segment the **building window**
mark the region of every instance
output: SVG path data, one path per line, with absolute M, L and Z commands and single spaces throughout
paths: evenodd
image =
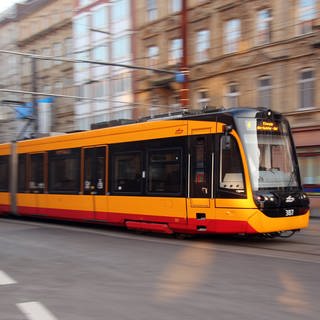
M 171 39 L 169 50 L 169 63 L 170 65 L 177 64 L 181 62 L 182 54 L 182 39 L 173 39 L 172 41 Z
M 307 192 L 311 195 L 315 195 L 320 196 L 320 165 L 319 167 L 320 159 L 320 147 L 309 147 L 307 148 L 298 148 L 297 150 L 302 182 L 305 192 Z
M 130 73 L 124 72 L 122 73 L 121 73 L 114 78 L 113 79 L 113 93 L 114 95 L 118 95 L 126 93 L 131 91 L 132 87 L 131 81 L 132 81 Z
M 92 52 L 93 60 L 98 61 L 106 61 L 108 60 L 107 55 L 107 49 L 105 45 L 100 45 L 102 46 L 98 46 L 94 48 L 93 48 Z
M 128 59 L 130 56 L 130 39 L 128 35 L 125 35 L 116 39 L 115 39 L 112 45 L 112 56 L 113 60 L 117 60 Z
M 9 56 L 7 61 L 8 65 L 7 75 L 10 76 L 15 75 L 17 70 L 17 56 L 13 55 Z
M 172 13 L 179 12 L 181 11 L 182 7 L 182 0 L 171 0 L 170 3 L 170 10 Z
M 104 7 L 100 7 L 93 12 L 92 17 L 92 24 L 93 28 L 106 28 L 108 27 L 107 12 L 107 7 L 103 6 Z
M 129 1 L 127 0 L 118 0 L 113 2 L 112 11 L 112 22 L 117 22 L 125 20 L 129 17 Z
M 23 76 L 29 76 L 31 73 L 31 59 L 28 57 L 23 57 L 21 61 L 21 65 L 22 73 Z
M 73 39 L 69 37 L 64 39 L 64 53 L 67 57 L 71 57 L 73 54 Z
M 202 30 L 197 32 L 196 41 L 196 61 L 199 62 L 205 61 L 208 60 L 209 56 L 210 40 L 210 31 L 208 30 Z
M 89 27 L 89 17 L 88 15 L 84 15 L 80 17 L 75 19 L 74 22 L 73 26 L 74 34 L 74 39 L 77 39 L 81 37 L 89 35 L 88 34 L 89 30 L 88 25 Z
M 62 54 L 62 45 L 59 41 L 59 43 L 54 43 L 53 46 L 53 56 L 56 58 L 61 58 Z M 53 64 L 60 64 L 63 62 L 58 60 L 53 62 L 55 63 Z
M 39 61 L 41 61 L 41 67 L 44 69 L 50 68 L 51 66 L 51 60 L 48 60 L 44 59 Z M 42 55 L 45 56 L 49 56 L 51 55 L 51 51 L 50 48 L 43 48 L 42 51 Z
M 54 93 L 61 94 L 62 94 L 63 88 L 63 83 L 60 81 L 56 81 L 54 84 Z
M 197 92 L 197 101 L 196 103 L 200 109 L 203 109 L 207 107 L 210 101 L 209 93 L 207 89 L 202 89 Z
M 157 46 L 151 46 L 149 47 L 148 48 L 148 54 L 147 52 L 148 58 L 148 66 L 151 67 L 157 66 L 159 61 L 159 47 Z
M 239 94 L 240 96 L 238 85 L 237 83 L 231 83 L 227 86 L 226 101 L 226 106 L 231 108 L 234 107 L 238 107 L 239 105 Z
M 83 7 L 88 5 L 94 1 L 90 0 L 79 0 L 79 7 Z
M 83 117 L 79 117 L 77 120 L 78 131 L 79 130 L 90 130 L 90 126 L 91 120 L 89 116 L 87 115 Z
M 107 88 L 104 82 L 102 81 L 98 81 L 94 82 L 94 87 L 95 97 L 99 98 L 104 97 L 107 95 L 107 90 L 106 90 Z
M 266 107 L 271 108 L 272 106 L 272 84 L 271 77 L 267 76 L 263 76 L 258 79 L 258 106 L 261 107 Z
M 298 33 L 302 35 L 302 34 L 306 34 L 312 32 L 312 27 L 313 21 L 316 17 L 316 1 L 314 0 L 299 0 L 298 3 Z
M 169 112 L 174 112 L 178 110 L 180 110 L 181 106 L 181 93 L 179 92 L 174 92 L 170 97 L 169 99 L 170 103 L 169 108 Z
M 156 93 L 152 93 L 151 96 L 151 105 L 149 110 L 151 118 L 157 115 L 161 110 L 161 100 L 159 94 Z
M 241 29 L 240 19 L 234 19 L 230 20 L 225 23 L 224 36 L 224 53 L 228 54 L 229 53 L 233 53 L 238 51 L 239 49 L 240 39 L 241 33 Z
M 157 1 L 155 0 L 147 0 L 147 11 L 148 21 L 152 21 L 157 19 L 158 14 L 157 5 Z
M 91 53 L 87 50 L 82 50 L 84 51 L 80 51 L 75 54 L 76 59 L 81 60 L 89 60 L 90 58 L 89 53 Z M 88 71 L 90 64 L 86 63 L 76 63 L 74 67 L 76 72 Z
M 271 11 L 270 9 L 264 9 L 258 11 L 256 30 L 257 32 L 257 37 L 256 41 L 257 45 L 261 45 L 270 43 L 271 41 L 271 24 L 272 20 Z
M 314 83 L 315 85 L 314 71 L 310 69 L 306 69 L 301 71 L 299 79 L 299 86 L 300 104 L 299 108 L 313 108 L 314 106 L 314 98 L 315 94 Z

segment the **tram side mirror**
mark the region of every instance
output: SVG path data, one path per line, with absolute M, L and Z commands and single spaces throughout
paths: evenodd
M 232 130 L 232 125 L 226 125 L 223 127 L 224 135 L 221 139 L 222 146 L 222 150 L 227 151 L 231 149 L 231 138 L 230 133 Z

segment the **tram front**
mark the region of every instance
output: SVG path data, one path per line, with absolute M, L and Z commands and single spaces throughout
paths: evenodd
M 252 216 L 249 221 L 250 225 L 259 232 L 271 235 L 277 234 L 282 235 L 286 231 L 293 231 L 307 227 L 309 219 L 309 200 L 303 192 L 296 153 L 288 121 L 279 113 L 276 113 L 270 110 L 253 110 L 250 112 L 238 113 L 235 117 L 236 126 L 242 141 L 246 156 L 251 183 L 251 187 L 255 203 L 259 209 L 258 213 Z

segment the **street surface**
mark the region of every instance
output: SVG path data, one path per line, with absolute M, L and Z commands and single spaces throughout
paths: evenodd
M 251 240 L 224 236 L 214 236 L 183 240 L 161 235 L 140 234 L 116 228 L 78 224 L 56 223 L 38 220 L 21 220 L 0 218 L 0 320 L 155 320 L 209 320 L 240 320 L 261 319 L 271 320 L 320 319 L 320 219 L 311 219 L 309 228 L 288 239 Z

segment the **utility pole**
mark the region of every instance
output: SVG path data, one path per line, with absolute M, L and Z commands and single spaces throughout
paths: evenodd
M 32 97 L 33 116 L 34 126 L 34 132 L 37 137 L 38 133 L 38 108 L 36 95 L 33 94 Z M 32 88 L 32 92 L 37 92 L 37 87 L 36 68 L 36 60 L 34 56 L 32 56 L 31 59 L 31 64 Z
M 182 0 L 181 22 L 182 44 L 182 52 L 181 67 L 181 71 L 184 75 L 184 81 L 182 82 L 181 95 L 181 101 L 182 109 L 187 109 L 189 104 L 189 89 L 188 68 L 188 44 L 187 39 L 188 35 L 187 30 L 188 23 L 187 14 L 187 0 Z

